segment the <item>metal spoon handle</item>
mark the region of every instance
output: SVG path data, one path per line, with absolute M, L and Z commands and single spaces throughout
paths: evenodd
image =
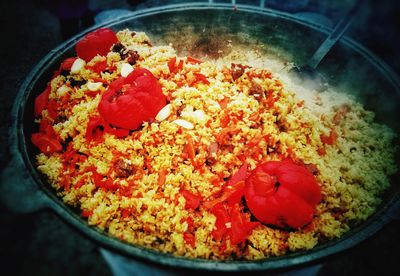
M 310 68 L 315 69 L 326 55 L 347 30 L 351 24 L 354 18 L 354 16 L 359 9 L 360 3 L 361 5 L 362 0 L 357 0 L 356 2 L 343 19 L 341 19 L 330 34 L 315 52 L 308 62 L 307 64 Z

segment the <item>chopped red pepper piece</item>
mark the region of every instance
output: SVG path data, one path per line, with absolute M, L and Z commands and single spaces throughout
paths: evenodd
M 207 85 L 207 84 L 211 84 L 210 83 L 205 75 L 198 73 L 194 73 L 195 79 L 194 83 L 191 85 L 197 84 L 195 83 L 200 83 L 200 82 Z
M 187 232 L 185 233 L 184 234 L 184 239 L 185 243 L 189 245 L 194 248 L 195 246 L 195 236 L 192 234 Z
M 91 66 L 86 65 L 86 69 L 87 68 L 94 72 L 99 74 L 104 71 L 106 70 L 107 66 L 107 62 L 105 59 L 104 61 L 100 61 Z
M 239 204 L 235 204 L 232 208 L 231 213 L 231 224 L 230 233 L 231 243 L 234 245 L 238 244 L 245 241 L 250 234 L 251 234 L 252 230 L 260 224 L 259 222 L 251 222 L 249 216 L 246 216 L 246 214 L 242 213 L 239 207 Z
M 208 201 L 203 204 L 205 208 L 211 208 L 217 204 L 222 202 L 227 201 L 229 206 L 233 206 L 234 204 L 239 203 L 243 195 L 244 195 L 245 181 L 247 174 L 247 165 L 245 162 L 239 169 L 228 181 L 226 186 L 221 196 L 213 200 Z
M 77 43 L 75 48 L 78 56 L 88 62 L 97 55 L 105 56 L 109 52 L 112 45 L 118 42 L 118 38 L 112 30 L 108 28 L 101 28 L 88 34 Z
M 227 184 L 232 186 L 241 181 L 244 181 L 246 179 L 247 173 L 247 165 L 245 162 L 234 175 L 228 180 Z
M 81 215 L 83 218 L 87 218 L 91 216 L 92 214 L 93 216 L 93 211 L 91 210 L 82 210 Z
M 116 128 L 109 126 L 111 125 L 106 124 L 105 128 L 105 132 L 116 136 L 118 138 L 124 138 L 128 136 L 129 134 L 129 130 L 125 129 Z
M 177 66 L 176 61 L 176 57 L 172 57 L 174 58 L 170 58 L 167 64 L 169 69 L 170 73 L 176 73 L 183 69 L 183 60 L 180 60 Z
M 51 88 L 49 84 L 44 91 L 39 95 L 37 96 L 35 100 L 34 113 L 36 117 L 40 116 L 43 110 L 47 108 L 49 97 L 50 92 Z
M 219 197 L 215 199 L 210 201 L 204 202 L 203 206 L 206 208 L 211 208 L 217 204 L 226 201 L 228 201 L 229 205 L 236 203 L 240 200 L 243 195 L 245 186 L 245 182 L 243 181 L 239 181 L 234 185 L 230 185 L 225 188 L 222 195 Z
M 87 126 L 86 136 L 85 136 L 87 141 L 93 141 L 97 143 L 102 142 L 103 140 L 104 133 L 108 133 L 114 135 L 118 138 L 124 138 L 128 136 L 129 134 L 129 130 L 123 129 L 119 129 L 111 127 L 102 117 L 98 116 L 95 116 L 90 118 Z
M 174 58 L 170 58 L 167 64 L 168 64 L 169 71 L 172 73 L 176 73 L 175 68 L 176 61 L 176 57 L 172 57 Z
M 44 118 L 43 118 L 40 123 L 39 128 L 39 132 L 43 133 L 54 139 L 59 140 L 59 138 L 53 127 L 51 123 L 48 119 Z
M 321 142 L 328 145 L 333 145 L 336 141 L 338 137 L 338 135 L 335 130 L 332 129 L 330 132 L 329 136 L 323 135 L 320 136 Z
M 98 116 L 96 116 L 90 118 L 88 123 L 85 137 L 87 141 L 94 141 L 98 143 L 103 141 L 103 137 L 105 130 L 105 124 L 104 119 Z
M 53 138 L 48 135 L 44 133 L 35 133 L 31 135 L 31 140 L 34 145 L 39 148 L 40 151 L 46 154 L 50 154 L 61 151 L 62 150 L 62 146 L 57 139 Z
M 228 231 L 227 224 L 228 223 L 230 222 L 230 218 L 226 205 L 222 203 L 219 203 L 214 206 L 210 211 L 216 218 L 215 227 L 211 234 L 215 240 L 220 241 L 225 235 Z
M 196 153 L 195 154 L 195 149 L 193 140 L 189 135 L 187 138 L 187 142 L 185 146 L 186 153 L 187 153 L 190 160 L 193 166 L 194 167 L 196 168 L 197 167 L 197 163 L 195 159 Z
M 102 188 L 106 190 L 110 190 L 114 191 L 118 189 L 118 185 L 115 185 L 112 180 L 108 178 L 104 179 L 104 176 L 98 173 L 96 169 L 97 168 L 92 167 L 91 169 L 93 176 L 94 184 L 98 187 Z
M 312 221 L 316 206 L 321 201 L 321 190 L 314 176 L 305 167 L 295 164 L 289 160 L 284 161 L 272 161 L 264 163 L 258 166 L 246 180 L 245 197 L 247 205 L 251 212 L 257 219 L 266 224 L 270 224 L 279 227 L 301 228 Z
M 158 178 L 158 185 L 161 186 L 165 184 L 167 173 L 168 173 L 167 170 L 163 169 L 159 171 Z
M 190 56 L 187 57 L 187 62 L 193 64 L 199 64 L 203 62 L 203 61 L 200 60 Z
M 76 61 L 77 57 L 70 57 L 72 58 L 68 58 L 63 61 L 60 66 L 60 70 L 70 71 L 72 66 L 75 61 Z
M 60 104 L 55 100 L 52 99 L 48 101 L 48 105 L 47 108 L 49 117 L 54 120 L 56 119 L 58 115 L 58 111 L 60 107 Z
M 187 209 L 197 209 L 199 206 L 201 201 L 201 197 L 190 192 L 186 190 L 182 189 L 180 192 L 185 199 L 186 200 L 185 207 Z

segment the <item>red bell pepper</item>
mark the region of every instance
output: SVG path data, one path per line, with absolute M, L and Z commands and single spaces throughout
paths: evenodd
M 185 232 L 183 236 L 184 238 L 185 243 L 189 245 L 194 248 L 195 246 L 195 235 L 191 234 L 192 233 Z
M 336 141 L 338 137 L 338 135 L 335 130 L 332 129 L 330 132 L 329 136 L 323 135 L 320 136 L 321 142 L 328 145 L 333 145 Z
M 192 82 L 192 85 L 196 84 L 202 82 L 200 83 L 206 84 L 210 84 L 210 83 L 205 75 L 198 73 L 194 73 L 195 80 L 193 84 Z
M 250 234 L 251 234 L 252 230 L 260 224 L 259 222 L 251 222 L 249 216 L 246 216 L 246 214 L 242 213 L 239 207 L 239 204 L 235 204 L 232 208 L 231 213 L 231 221 L 230 236 L 231 242 L 234 246 L 235 245 L 245 241 Z
M 44 91 L 39 95 L 35 98 L 34 112 L 35 116 L 36 117 L 40 116 L 43 110 L 47 108 L 49 97 L 50 92 L 51 88 L 49 84 Z
M 116 35 L 111 29 L 107 28 L 101 28 L 88 34 L 77 43 L 75 48 L 78 56 L 87 62 L 97 55 L 105 56 L 109 52 L 112 45 L 118 42 L 118 39 Z
M 31 139 L 32 143 L 42 152 L 46 154 L 50 154 L 61 151 L 62 150 L 62 146 L 57 139 L 53 138 L 48 135 L 44 133 L 36 133 L 32 134 Z
M 193 64 L 199 64 L 203 62 L 203 61 L 200 60 L 190 56 L 187 57 L 187 62 Z
M 100 74 L 101 72 L 106 70 L 107 66 L 107 62 L 105 59 L 104 61 L 100 61 L 91 66 L 87 66 L 85 67 L 96 73 Z
M 59 69 L 61 70 L 70 71 L 72 66 L 75 61 L 76 61 L 77 57 L 70 57 L 72 58 L 68 58 L 64 60 L 61 64 Z
M 85 137 L 87 141 L 94 141 L 98 143 L 103 141 L 103 137 L 105 130 L 105 124 L 104 119 L 98 116 L 96 116 L 90 118 L 88 123 Z
M 247 205 L 251 213 L 261 222 L 279 227 L 301 228 L 312 221 L 314 215 L 316 206 L 321 200 L 321 190 L 314 176 L 305 167 L 295 164 L 291 161 L 272 161 L 264 163 L 258 166 L 246 180 L 245 197 Z
M 114 184 L 112 180 L 108 178 L 104 179 L 104 176 L 98 173 L 96 169 L 97 168 L 92 167 L 91 170 L 92 171 L 94 184 L 98 187 L 108 190 L 114 191 L 118 189 L 118 185 Z
M 227 223 L 231 222 L 230 221 L 230 218 L 226 205 L 222 203 L 219 203 L 214 206 L 210 211 L 216 218 L 215 227 L 211 234 L 215 240 L 220 241 L 228 232 Z
M 100 114 L 108 124 L 124 129 L 131 130 L 137 129 L 143 122 L 148 121 L 155 117 L 157 114 L 166 103 L 166 99 L 162 92 L 161 86 L 151 72 L 143 68 L 137 68 L 125 78 L 122 77 L 114 81 L 109 88 L 102 96 L 102 98 L 98 106 L 98 110 Z
M 180 192 L 183 197 L 184 197 L 186 201 L 185 206 L 186 209 L 196 209 L 200 206 L 201 198 L 201 197 L 190 192 L 184 189 L 183 188 Z
M 243 195 L 244 195 L 245 181 L 247 173 L 247 165 L 245 162 L 239 169 L 228 181 L 226 187 L 225 187 L 221 196 L 215 199 L 204 203 L 204 207 L 211 208 L 217 204 L 222 202 L 227 201 L 229 206 L 233 206 L 234 204 L 239 203 Z

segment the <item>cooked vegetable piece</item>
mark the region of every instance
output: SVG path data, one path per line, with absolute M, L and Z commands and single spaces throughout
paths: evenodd
M 105 56 L 110 50 L 113 45 L 118 42 L 118 38 L 112 30 L 108 28 L 100 28 L 88 34 L 79 41 L 76 45 L 76 51 L 78 56 L 87 62 L 97 55 Z
M 289 160 L 283 161 L 272 161 L 264 163 L 258 166 L 246 180 L 245 197 L 247 205 L 251 212 L 257 219 L 263 223 L 280 227 L 300 228 L 311 222 L 314 215 L 316 206 L 321 201 L 321 190 L 314 176 L 305 167 L 295 164 Z

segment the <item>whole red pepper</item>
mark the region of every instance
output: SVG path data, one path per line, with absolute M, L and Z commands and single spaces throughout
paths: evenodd
M 321 201 L 321 190 L 314 176 L 305 167 L 295 164 L 291 161 L 271 161 L 259 165 L 246 180 L 245 197 L 247 205 L 250 211 L 257 219 L 263 223 L 280 227 L 301 228 L 312 221 L 315 211 L 316 205 Z
M 78 56 L 87 62 L 97 55 L 105 56 L 109 52 L 112 45 L 118 42 L 118 39 L 115 33 L 111 29 L 107 28 L 101 28 L 88 34 L 79 41 L 77 43 L 75 48 Z
M 137 68 L 125 78 L 122 77 L 114 81 L 103 95 L 98 107 L 99 112 L 106 122 L 113 126 L 125 129 L 134 130 L 138 128 L 143 122 L 148 121 L 155 117 L 157 114 L 166 103 L 166 99 L 162 92 L 161 86 L 151 72 L 143 68 Z

